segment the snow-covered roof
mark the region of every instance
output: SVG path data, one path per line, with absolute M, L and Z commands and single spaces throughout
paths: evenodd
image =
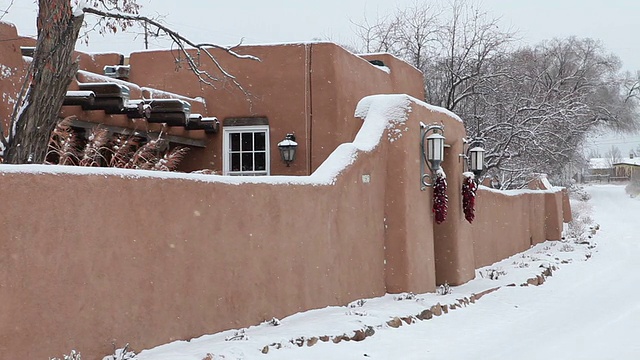
M 613 165 L 615 166 L 620 165 L 625 165 L 640 166 L 640 158 L 636 157 L 632 158 L 624 158 L 621 160 L 620 161 L 616 161 Z
M 612 168 L 612 166 L 619 165 L 631 165 L 640 166 L 640 157 L 634 157 L 632 158 L 628 157 L 626 158 L 621 158 L 616 160 L 609 158 L 593 158 L 589 159 L 589 169 L 599 170 L 603 170 Z
M 593 158 L 589 159 L 589 169 L 599 170 L 600 169 L 610 169 L 611 167 L 610 163 L 611 165 L 610 159 L 606 158 Z

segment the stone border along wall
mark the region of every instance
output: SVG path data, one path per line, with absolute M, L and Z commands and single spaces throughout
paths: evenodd
M 330 342 L 337 344 L 343 341 L 362 341 L 369 337 L 374 335 L 376 331 L 385 328 L 398 328 L 404 325 L 410 325 L 420 321 L 424 321 L 447 314 L 451 311 L 469 306 L 479 300 L 484 296 L 505 287 L 513 287 L 518 286 L 514 283 L 511 284 L 494 287 L 481 292 L 457 299 L 457 302 L 450 304 L 442 304 L 438 303 L 427 308 L 417 314 L 408 316 L 394 317 L 383 324 L 375 326 L 368 326 L 353 331 L 351 335 L 345 333 L 341 335 L 327 335 L 308 337 L 301 337 L 289 340 L 288 343 L 301 347 L 305 345 L 309 347 L 313 346 L 319 342 Z M 547 278 L 552 276 L 557 267 L 554 265 L 544 269 L 540 274 L 535 277 L 529 278 L 524 282 L 519 286 L 538 286 L 543 285 Z M 272 349 L 281 349 L 285 343 L 280 342 L 266 345 L 260 350 L 263 354 L 267 354 Z M 409 294 L 409 299 L 415 295 Z

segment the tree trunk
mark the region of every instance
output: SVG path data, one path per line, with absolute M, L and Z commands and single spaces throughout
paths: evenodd
M 66 91 L 77 70 L 77 62 L 73 62 L 73 54 L 78 35 L 83 22 L 83 16 L 74 16 L 71 9 L 70 0 L 39 0 L 38 27 L 38 37 L 30 73 L 28 74 L 26 92 L 20 96 L 21 100 L 17 102 L 9 132 L 8 145 L 4 155 L 4 162 L 13 164 L 30 163 L 43 163 L 45 159 L 50 135 L 58 120 L 58 115 L 63 102 Z

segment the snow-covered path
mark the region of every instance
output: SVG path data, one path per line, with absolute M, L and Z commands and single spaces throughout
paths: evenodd
M 347 307 L 334 307 L 297 314 L 281 321 L 282 325 L 275 327 L 263 324 L 246 330 L 246 341 L 225 341 L 233 331 L 201 337 L 190 342 L 177 342 L 142 352 L 138 358 L 142 360 L 160 360 L 177 359 L 200 360 L 208 353 L 216 354 L 212 359 L 499 359 L 595 359 L 640 359 L 640 244 L 640 199 L 631 199 L 625 194 L 623 186 L 604 185 L 587 187 L 592 196 L 593 220 L 602 227 L 592 240 L 598 244 L 589 260 L 584 262 L 586 245 L 571 251 L 570 243 L 556 243 L 542 244 L 525 253 L 495 265 L 508 270 L 505 279 L 520 272 L 518 280 L 507 279 L 502 284 L 521 283 L 527 271 L 538 271 L 535 258 L 560 259 L 568 257 L 574 261 L 561 267 L 542 286 L 506 287 L 485 296 L 474 305 L 429 320 L 395 328 L 383 326 L 372 336 L 361 342 L 319 342 L 311 347 L 286 344 L 287 339 L 353 330 L 360 324 L 380 318 L 383 324 L 390 316 L 401 316 L 402 307 L 411 308 L 424 301 L 432 303 L 446 301 L 446 296 L 425 294 L 412 301 L 399 301 L 391 296 L 368 300 L 364 306 L 354 309 Z M 490 288 L 497 285 L 485 276 L 455 289 L 453 296 Z M 259 349 L 267 343 L 284 340 L 285 347 L 262 354 Z M 533 261 L 531 267 L 516 266 L 523 261 Z

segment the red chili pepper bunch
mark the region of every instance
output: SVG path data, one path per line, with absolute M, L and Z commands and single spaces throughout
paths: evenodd
M 469 176 L 464 179 L 462 186 L 462 196 L 463 210 L 465 215 L 465 219 L 470 223 L 472 223 L 475 217 L 475 201 L 477 186 L 472 176 Z
M 435 219 L 436 224 L 440 224 L 446 220 L 448 208 L 448 198 L 446 194 L 447 189 L 447 185 L 446 178 L 444 173 L 438 172 L 435 178 L 433 188 L 433 211 Z

